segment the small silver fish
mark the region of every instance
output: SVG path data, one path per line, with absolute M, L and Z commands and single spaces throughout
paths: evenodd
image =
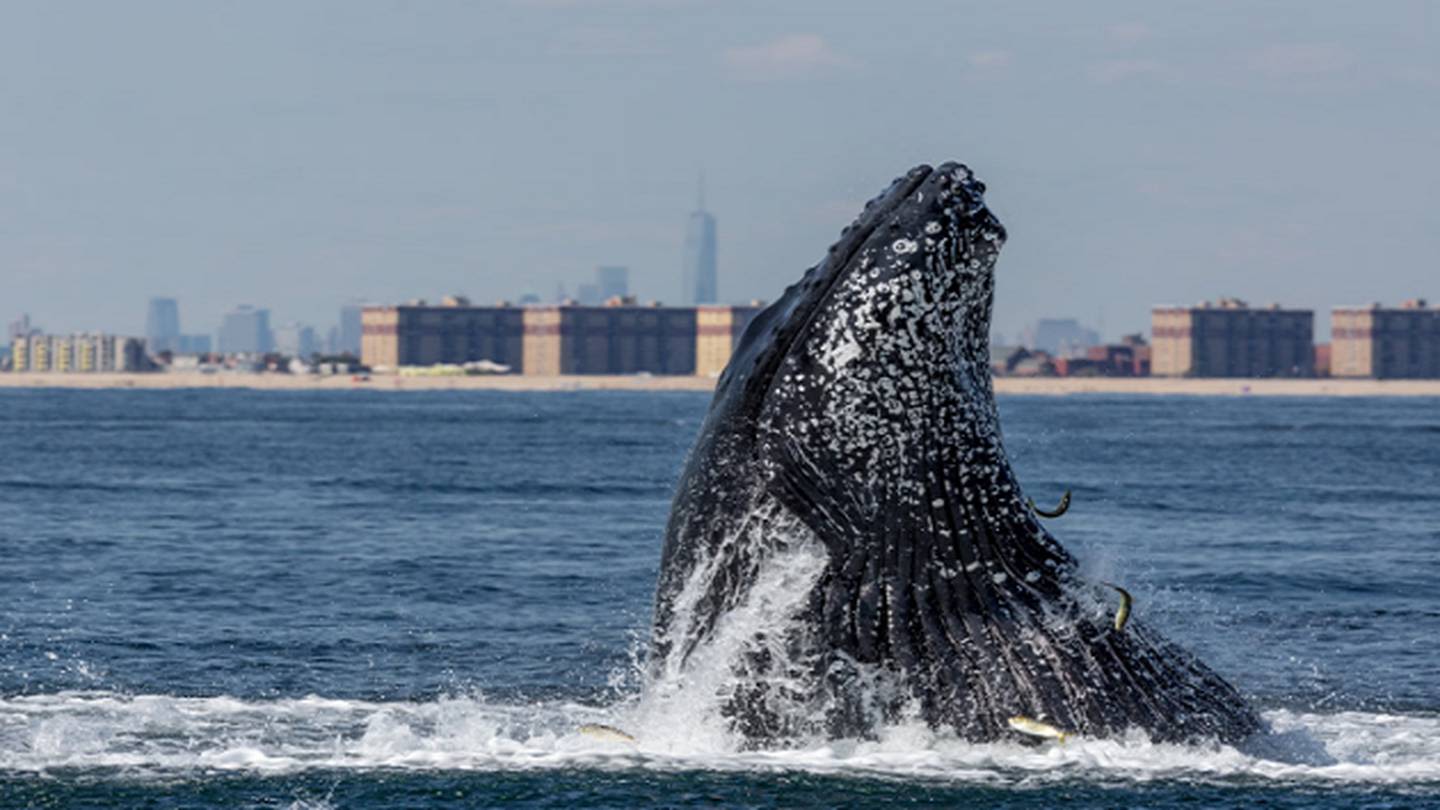
M 590 737 L 607 742 L 618 742 L 632 744 L 638 744 L 637 739 L 632 735 L 611 726 L 600 724 L 585 724 L 578 727 L 578 732 Z
M 1121 600 L 1114 617 L 1114 629 L 1118 632 L 1122 631 L 1128 621 L 1133 603 L 1133 597 L 1127 590 L 1117 585 L 1107 582 L 1101 583 L 1113 589 L 1119 593 Z
M 1013 716 L 1008 719 L 1008 725 L 1014 730 L 1030 736 L 1054 739 L 1063 745 L 1070 735 L 1046 723 L 1024 716 Z
M 1071 502 L 1072 494 L 1068 488 L 1064 493 L 1060 501 L 1055 510 L 1049 511 L 1041 509 L 1036 505 L 1033 499 L 1027 499 L 1028 506 L 1039 516 L 1052 519 L 1061 517 L 1067 512 Z

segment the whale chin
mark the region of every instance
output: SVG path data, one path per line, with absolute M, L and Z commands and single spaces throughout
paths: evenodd
M 651 682 L 683 690 L 685 683 L 706 683 L 716 712 L 753 746 L 813 737 L 862 736 L 901 717 L 913 717 L 976 742 L 1012 735 L 1015 717 L 1062 734 L 1114 736 L 1139 728 L 1155 740 L 1238 740 L 1259 730 L 1259 720 L 1231 685 L 1140 621 L 1113 622 L 1106 589 L 1080 578 L 1075 561 L 1042 524 L 1024 495 L 1005 454 L 990 376 L 988 340 L 995 263 L 1006 232 L 984 202 L 985 187 L 961 164 L 914 168 L 869 204 L 822 261 L 752 323 L 726 370 L 677 488 L 662 557 L 650 656 Z

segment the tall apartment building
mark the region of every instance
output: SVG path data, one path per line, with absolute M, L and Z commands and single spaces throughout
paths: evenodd
M 1252 308 L 1239 299 L 1227 298 L 1215 303 L 1206 302 L 1194 307 L 1156 307 L 1152 313 L 1152 335 L 1151 372 L 1156 376 L 1221 377 L 1242 378 L 1265 377 L 1309 377 L 1314 375 L 1313 337 L 1313 311 L 1281 309 L 1278 304 L 1263 308 Z
M 144 340 L 105 334 L 53 335 L 33 334 L 16 340 L 12 346 L 12 369 L 17 372 L 55 372 L 59 373 L 134 372 L 149 370 L 151 367 L 146 356 Z
M 657 374 L 695 374 L 696 368 L 697 310 L 693 307 L 640 306 L 623 303 L 601 307 L 555 306 L 524 309 L 524 373 L 545 375 L 572 374 L 628 374 L 645 372 Z
M 746 328 L 762 309 L 759 301 L 747 306 L 671 307 L 637 304 L 623 297 L 603 306 L 474 307 L 457 298 L 440 307 L 419 304 L 367 307 L 363 314 L 362 361 L 373 368 L 384 369 L 489 360 L 509 366 L 513 372 L 537 375 L 586 374 L 625 374 L 714 375 L 723 370 Z
M 717 376 L 723 371 L 748 326 L 763 309 L 762 304 L 757 301 L 748 306 L 702 306 L 697 308 L 696 357 L 696 374 L 703 376 Z
M 1384 308 L 1379 303 L 1364 307 L 1337 307 L 1332 311 L 1331 374 L 1336 377 L 1368 377 L 1386 379 L 1440 378 L 1440 309 L 1428 308 L 1424 299 L 1413 299 L 1396 308 Z
M 407 305 L 365 307 L 362 312 L 360 355 L 363 363 L 374 368 L 398 369 L 403 366 L 427 366 L 439 364 L 458 364 L 486 360 L 509 366 L 514 371 L 520 371 L 524 360 L 523 343 L 525 328 L 523 309 L 508 306 L 472 307 L 462 298 L 451 298 L 444 305 L 434 306 L 419 302 Z

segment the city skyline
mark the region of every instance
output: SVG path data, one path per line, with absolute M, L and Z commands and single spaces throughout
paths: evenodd
M 681 0 L 435 4 L 425 11 L 375 2 L 307 2 L 280 26 L 258 6 L 142 2 L 19 5 L 9 11 L 0 44 L 7 76 L 0 103 L 7 112 L 0 159 L 0 278 L 19 310 L 52 329 L 139 332 L 145 297 L 160 293 L 185 301 L 190 324 L 215 324 L 234 302 L 268 300 L 277 322 L 327 323 L 339 298 L 391 301 L 460 291 L 479 301 L 546 292 L 601 262 L 630 267 L 632 288 L 673 304 L 696 171 L 706 170 L 708 204 L 724 222 L 722 300 L 773 299 L 821 257 L 869 197 L 913 164 L 955 158 L 973 165 L 1011 236 L 998 264 L 997 330 L 1012 335 L 1035 317 L 1107 315 L 1106 336 L 1141 327 L 1148 307 L 1226 294 L 1313 308 L 1430 296 L 1440 248 L 1440 170 L 1428 146 L 1440 125 L 1440 54 L 1433 11 L 1418 2 L 1360 8 L 1295 2 L 1164 7 L 1138 2 L 1032 9 L 925 2 L 832 10 L 819 2 L 714 4 Z
M 220 358 L 207 358 L 209 337 L 181 334 L 178 301 L 153 297 L 147 309 L 147 338 L 96 332 L 48 335 L 25 315 L 8 325 L 14 346 L 0 347 L 0 370 L 21 373 L 92 373 L 110 371 L 276 371 L 306 374 L 346 374 L 357 366 L 333 361 L 336 354 L 354 354 L 362 371 L 405 376 L 512 373 L 528 375 L 646 374 L 714 376 L 722 371 L 762 304 L 661 306 L 624 295 L 625 267 L 597 267 L 591 298 L 601 289 L 615 293 L 599 304 L 576 301 L 518 306 L 505 302 L 478 306 L 463 296 L 376 306 L 347 305 L 323 342 L 314 328 L 296 321 L 271 327 L 268 310 L 244 304 L 227 313 L 218 337 Z M 1154 306 L 1148 342 L 1143 332 L 1109 343 L 1074 319 L 1042 319 L 1025 329 L 1016 345 L 993 344 L 989 360 L 996 376 L 1121 377 L 1144 376 L 1250 379 L 1273 377 L 1336 377 L 1386 379 L 1440 379 L 1440 311 L 1418 297 L 1392 306 L 1334 307 L 1331 340 L 1318 339 L 1314 310 L 1251 305 L 1241 299 L 1226 297 L 1189 306 Z M 358 351 L 341 344 L 359 337 Z

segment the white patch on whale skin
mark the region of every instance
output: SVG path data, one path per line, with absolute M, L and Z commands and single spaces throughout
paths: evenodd
M 906 470 L 916 448 L 935 447 L 936 425 L 928 413 L 956 426 L 957 433 L 940 441 L 959 450 L 962 482 L 967 469 L 979 474 L 950 496 L 1002 510 L 1008 491 L 986 492 L 986 487 L 998 485 L 994 459 L 1003 456 L 998 439 L 998 420 L 988 403 L 988 354 L 985 330 L 992 284 L 985 272 L 993 265 L 993 253 L 978 261 L 968 246 L 956 252 L 955 245 L 967 244 L 967 236 L 936 218 L 916 225 L 917 232 L 893 239 L 877 264 L 873 247 L 862 252 L 861 264 L 868 272 L 847 274 L 821 312 L 801 351 L 828 374 L 803 397 L 782 392 L 775 408 L 792 419 L 812 418 L 822 429 L 804 434 L 824 448 L 827 456 L 845 459 L 859 491 L 889 492 L 892 503 L 945 505 L 925 479 Z M 969 459 L 976 447 L 983 448 L 983 459 Z M 795 449 L 803 454 L 804 440 Z
M 824 364 L 829 371 L 839 371 L 861 355 L 861 350 L 859 344 L 852 336 L 849 340 L 834 343 L 832 350 L 825 357 Z

